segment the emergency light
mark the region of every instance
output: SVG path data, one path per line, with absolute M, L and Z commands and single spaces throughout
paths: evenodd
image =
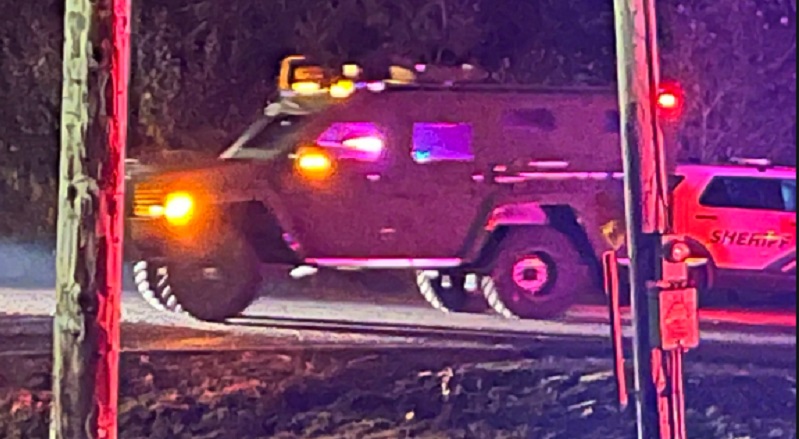
M 282 62 L 279 83 L 281 94 L 287 97 L 296 97 L 346 99 L 362 88 L 375 93 L 383 92 L 389 84 L 396 85 L 411 84 L 416 82 L 450 84 L 483 80 L 487 75 L 475 66 L 467 64 L 455 67 L 447 67 L 419 64 L 409 67 L 395 65 L 387 66 L 385 78 L 373 79 L 363 78 L 364 70 L 360 65 L 353 63 L 344 64 L 339 71 L 335 72 L 313 64 L 304 56 L 297 55 L 285 58 Z
M 669 81 L 671 82 L 663 82 L 660 87 L 657 98 L 657 108 L 662 118 L 669 121 L 677 121 L 682 115 L 685 103 L 684 102 L 684 93 L 679 83 Z
M 295 159 L 295 168 L 298 173 L 304 177 L 311 180 L 322 180 L 332 175 L 334 168 L 333 160 L 322 148 L 308 147 L 303 147 L 297 153 Z

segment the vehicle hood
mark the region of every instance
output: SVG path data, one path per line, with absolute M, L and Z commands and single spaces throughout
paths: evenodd
M 266 162 L 260 161 L 211 159 L 196 161 L 189 164 L 152 165 L 130 170 L 129 179 L 133 193 L 140 190 L 155 191 L 164 193 L 177 190 L 194 192 L 216 197 L 235 198 L 247 197 L 249 194 L 273 183 L 278 174 L 286 164 L 279 162 Z

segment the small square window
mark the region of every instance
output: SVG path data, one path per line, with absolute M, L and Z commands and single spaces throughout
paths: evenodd
M 503 126 L 510 128 L 519 128 L 545 132 L 551 132 L 557 130 L 557 121 L 553 112 L 545 108 L 539 108 L 537 109 L 518 109 L 507 111 L 503 116 Z
M 606 112 L 605 129 L 605 133 L 616 134 L 621 134 L 621 113 L 616 110 L 610 110 Z
M 413 144 L 412 157 L 416 163 L 426 163 L 444 161 L 474 161 L 474 155 L 472 150 L 473 128 L 471 124 L 453 123 L 416 123 L 413 129 Z

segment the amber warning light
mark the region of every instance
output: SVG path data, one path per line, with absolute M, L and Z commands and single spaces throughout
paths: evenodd
M 190 194 L 186 192 L 174 192 L 169 194 L 160 201 L 154 204 L 142 206 L 137 210 L 137 216 L 149 217 L 155 219 L 157 218 L 166 220 L 170 225 L 177 226 L 184 226 L 190 223 L 195 216 L 196 204 L 194 197 Z
M 163 216 L 171 225 L 181 226 L 189 223 L 193 216 L 195 208 L 195 203 L 193 197 L 187 193 L 174 193 L 167 196 L 163 208 Z
M 307 178 L 317 180 L 329 177 L 333 171 L 333 160 L 326 152 L 318 148 L 302 148 L 297 152 L 295 165 L 298 173 Z

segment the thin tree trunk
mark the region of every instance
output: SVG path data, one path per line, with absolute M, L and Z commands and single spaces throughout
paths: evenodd
M 62 108 L 59 208 L 57 251 L 57 306 L 54 324 L 53 402 L 50 433 L 52 439 L 116 438 L 116 410 L 117 404 L 120 306 L 124 201 L 124 161 L 127 126 L 127 91 L 129 63 L 129 19 L 130 0 L 66 0 Z

